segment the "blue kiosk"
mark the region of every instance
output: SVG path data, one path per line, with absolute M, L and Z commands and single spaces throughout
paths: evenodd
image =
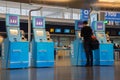
M 71 45 L 72 46 L 71 49 L 71 64 L 75 66 L 85 66 L 86 64 L 87 59 L 86 61 L 86 55 L 84 51 L 82 39 L 80 35 L 81 35 L 81 29 L 83 26 L 82 27 L 83 21 L 78 20 L 76 21 L 75 22 L 75 32 L 76 38 Z
M 31 58 L 32 65 L 31 63 L 32 67 L 53 67 L 54 65 L 54 42 L 51 41 L 51 42 L 47 40 L 47 37 L 45 29 L 45 18 L 38 17 L 34 17 L 32 18 L 33 24 L 33 33 L 32 48 L 32 60 Z
M 8 69 L 8 68 L 12 69 L 10 68 L 28 68 L 28 60 L 29 46 L 29 42 L 25 41 L 23 42 L 22 43 L 20 34 L 19 21 L 19 16 L 15 15 L 7 14 L 6 17 L 6 23 L 7 29 L 6 27 L 7 33 L 7 37 L 4 41 L 3 46 L 4 50 L 3 48 L 2 59 L 2 68 Z
M 112 43 L 108 43 L 106 39 L 105 30 L 105 25 L 103 21 L 95 21 L 92 23 L 92 27 L 94 31 L 94 33 L 96 37 L 99 41 L 100 45 L 99 49 L 94 51 L 94 65 L 113 65 L 114 63 L 114 55 L 113 44 Z

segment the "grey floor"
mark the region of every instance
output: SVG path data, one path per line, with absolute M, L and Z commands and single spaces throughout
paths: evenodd
M 0 80 L 120 80 L 119 78 L 120 76 L 120 65 L 119 61 L 116 61 L 114 66 L 101 66 L 85 67 L 77 67 L 68 65 L 64 64 L 66 65 L 57 66 L 57 65 L 53 68 L 36 68 L 22 69 L 6 70 L 1 69 L 0 72 Z

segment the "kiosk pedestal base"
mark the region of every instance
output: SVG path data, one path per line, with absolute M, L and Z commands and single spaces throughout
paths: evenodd
M 8 44 L 5 44 L 4 42 L 4 46 L 8 46 L 9 47 L 4 47 L 4 52 L 2 56 L 2 68 L 28 68 L 28 62 L 29 64 L 28 59 L 29 45 L 29 43 L 27 42 L 8 42 Z
M 73 44 L 73 53 L 71 55 L 71 64 L 75 66 L 85 66 L 86 64 L 86 54 L 85 54 L 83 45 L 82 41 L 81 41 L 78 39 L 74 41 Z
M 33 57 L 32 61 L 33 59 L 32 63 L 32 67 L 54 67 L 54 43 L 52 42 L 35 42 L 37 43 L 33 44 L 32 59 Z
M 94 65 L 113 65 L 114 63 L 114 57 L 113 44 L 100 44 L 100 48 L 99 49 L 94 51 Z

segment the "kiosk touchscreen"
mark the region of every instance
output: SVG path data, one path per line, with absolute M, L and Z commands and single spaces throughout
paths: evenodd
M 44 36 L 43 30 L 36 30 L 36 35 L 39 36 Z
M 96 60 L 94 64 L 95 65 L 113 65 L 114 63 L 114 59 L 113 54 L 114 56 L 113 52 L 114 54 L 113 50 L 114 52 L 113 48 L 113 44 L 112 43 L 108 43 L 106 38 L 105 31 L 105 25 L 103 21 L 94 21 L 93 24 L 92 28 L 93 26 L 94 29 L 94 33 L 99 41 L 100 44 L 99 49 L 94 51 L 95 52 L 94 55 L 95 53 L 94 58 L 95 56 Z
M 10 29 L 10 35 L 16 35 L 14 36 L 18 35 L 18 30 L 16 29 Z
M 31 66 L 34 67 L 53 67 L 54 65 L 54 43 L 52 41 L 48 41 L 48 35 L 46 31 L 45 30 L 45 19 L 41 17 L 33 17 L 33 27 L 32 25 L 33 29 L 33 36 L 34 36 L 32 40 L 32 53 Z
M 83 22 L 79 20 L 80 21 L 75 21 L 75 32 L 76 38 L 71 45 L 72 46 L 71 50 L 72 48 L 71 53 L 71 64 L 77 66 L 84 66 L 86 63 L 86 58 L 83 46 L 83 44 L 81 36 L 81 28 L 83 27 L 82 23 L 83 25 Z
M 46 33 L 44 29 L 34 29 L 35 36 L 34 34 L 36 42 L 47 42 Z
M 28 59 L 29 47 L 29 43 L 26 41 L 22 42 L 20 34 L 19 21 L 19 16 L 17 15 L 7 14 L 6 17 L 6 23 L 7 37 L 4 41 L 3 46 L 2 61 L 2 68 L 6 68 L 4 69 L 11 68 L 26 68 L 30 67 L 28 65 Z
M 21 41 L 20 36 L 19 28 L 12 27 L 8 27 L 7 30 L 7 31 L 9 35 L 10 36 L 8 36 L 10 41 L 14 42 L 15 41 Z
M 97 39 L 99 40 L 99 43 L 107 43 L 106 36 L 104 32 L 96 32 Z

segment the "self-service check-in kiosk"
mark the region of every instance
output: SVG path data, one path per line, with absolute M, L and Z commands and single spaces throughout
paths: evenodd
M 33 20 L 33 37 L 34 35 L 32 42 L 32 60 L 31 58 L 32 65 L 31 63 L 32 67 L 53 67 L 54 65 L 54 43 L 51 41 L 47 40 L 47 37 L 45 29 L 45 19 L 40 17 L 33 17 L 32 22 Z
M 76 38 L 71 45 L 71 64 L 75 66 L 82 66 L 86 65 L 86 60 L 87 62 L 86 58 L 86 54 L 85 54 L 82 40 L 81 35 L 81 29 L 83 26 L 82 27 L 83 22 L 79 20 L 80 21 L 75 21 L 75 30 Z
M 7 14 L 6 17 L 6 25 L 7 29 L 6 27 L 7 33 L 7 37 L 4 41 L 3 45 L 2 58 L 2 68 L 28 68 L 28 57 L 29 47 L 29 43 L 26 41 L 22 42 L 21 39 L 20 35 L 19 20 L 19 16 L 15 15 Z
M 95 34 L 97 39 L 98 39 L 100 44 L 99 49 L 94 51 L 94 65 L 113 65 L 114 63 L 114 58 L 113 54 L 114 56 L 113 44 L 112 43 L 108 43 L 106 39 L 105 30 L 105 23 L 104 25 L 103 21 L 95 21 L 92 23 L 92 27 L 94 31 L 94 35 Z

